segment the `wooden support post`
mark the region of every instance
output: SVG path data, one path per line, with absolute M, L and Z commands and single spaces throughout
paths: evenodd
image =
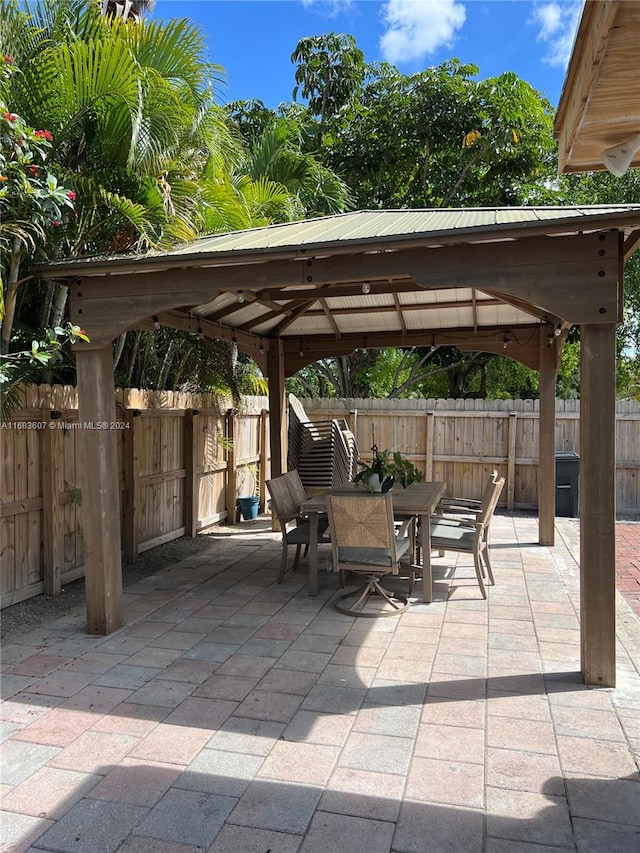
M 271 477 L 278 476 L 287 471 L 287 417 L 284 364 L 284 351 L 282 342 L 278 339 L 273 342 L 269 349 L 269 374 L 268 378 L 269 386 L 270 436 L 271 464 Z
M 122 536 L 122 545 L 125 557 L 128 562 L 135 560 L 138 554 L 138 487 L 138 443 L 136 435 L 136 426 L 139 420 L 139 412 L 136 410 L 126 409 L 123 415 L 128 426 L 123 432 L 123 456 L 125 483 Z
M 612 323 L 604 325 L 581 325 L 580 486 L 580 539 L 581 667 L 585 684 L 614 687 L 616 681 L 615 588 L 615 527 L 616 467 L 615 444 L 616 374 L 616 326 Z
M 539 545 L 553 546 L 555 542 L 555 499 L 556 485 L 555 462 L 555 412 L 556 390 L 556 350 L 555 341 L 550 345 L 548 327 L 542 327 L 540 331 L 539 384 L 540 392 L 539 421 L 538 507 L 539 525 Z
M 237 469 L 236 464 L 237 454 L 237 450 L 235 446 L 235 440 L 237 432 L 236 427 L 236 415 L 235 410 L 229 409 L 227 413 L 227 438 L 229 442 L 229 448 L 227 452 L 226 504 L 227 518 L 227 523 L 234 524 L 236 520 L 237 486 Z
M 269 438 L 268 433 L 269 423 L 269 413 L 268 409 L 262 409 L 260 413 L 259 438 L 259 485 L 260 511 L 264 513 L 266 506 L 266 489 L 267 469 L 269 458 L 268 442 Z
M 183 440 L 183 462 L 185 470 L 184 515 L 185 535 L 191 538 L 195 538 L 197 534 L 199 515 L 199 481 L 197 469 L 197 453 L 198 445 L 196 432 L 198 425 L 199 411 L 192 409 L 185 410 Z
M 89 634 L 107 635 L 122 626 L 123 618 L 120 521 L 117 446 L 118 429 L 112 428 L 116 421 L 112 350 L 110 345 L 95 350 L 80 348 L 76 351 L 80 453 L 83 500 L 83 529 L 85 548 L 85 571 L 87 630 Z
M 514 508 L 515 504 L 515 481 L 516 459 L 516 442 L 517 420 L 517 411 L 509 412 L 507 451 L 507 510 L 511 512 Z
M 435 411 L 429 409 L 426 414 L 426 427 L 425 450 L 425 481 L 433 481 L 434 474 L 433 465 L 434 434 L 435 420 Z
M 61 573 L 64 561 L 64 541 L 63 510 L 60 498 L 61 489 L 63 485 L 62 478 L 63 449 L 62 442 L 64 436 L 60 420 L 51 420 L 48 429 L 41 432 L 41 462 L 43 509 L 43 571 L 44 595 L 57 596 L 61 591 Z

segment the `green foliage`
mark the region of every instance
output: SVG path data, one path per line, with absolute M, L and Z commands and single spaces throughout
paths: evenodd
M 11 412 L 19 406 L 21 401 L 15 389 L 19 385 L 32 383 L 43 367 L 54 364 L 62 358 L 62 346 L 68 342 L 73 344 L 79 341 L 89 342 L 89 338 L 80 327 L 67 323 L 63 326 L 47 330 L 43 340 L 32 340 L 29 348 L 8 354 L 0 354 L 0 395 L 2 420 L 8 418 Z
M 354 96 L 364 81 L 366 71 L 363 52 L 357 47 L 355 39 L 350 34 L 336 34 L 332 32 L 326 35 L 307 37 L 300 40 L 291 56 L 292 62 L 297 63 L 295 75 L 296 83 L 292 96 L 295 102 L 299 91 L 303 98 L 308 99 L 308 107 L 311 114 L 319 118 L 321 131 L 328 116 L 336 117 Z
M 370 490 L 374 490 L 370 482 L 372 476 L 378 476 L 382 493 L 389 491 L 395 483 L 399 483 L 403 488 L 422 480 L 422 472 L 409 460 L 405 458 L 397 451 L 392 453 L 388 450 L 379 451 L 375 445 L 372 448 L 373 457 L 370 463 L 358 461 L 360 469 L 354 477 L 353 482 L 368 486 Z

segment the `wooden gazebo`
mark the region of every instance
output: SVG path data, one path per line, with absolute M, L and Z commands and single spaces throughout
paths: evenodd
M 349 353 L 358 347 L 454 344 L 463 349 L 503 353 L 540 371 L 539 541 L 553 545 L 555 494 L 555 368 L 568 328 L 580 325 L 581 351 L 580 477 L 582 671 L 587 684 L 615 684 L 615 403 L 616 325 L 622 313 L 622 266 L 640 242 L 640 206 L 620 205 L 603 207 L 366 211 L 203 238 L 179 250 L 140 257 L 114 257 L 62 262 L 44 268 L 44 276 L 69 284 L 71 320 L 85 328 L 92 341 L 76 348 L 80 422 L 115 421 L 112 340 L 124 331 L 161 324 L 237 343 L 240 350 L 253 356 L 269 380 L 272 473 L 277 474 L 286 466 L 285 377 L 323 356 Z M 88 631 L 107 635 L 122 624 L 121 560 L 115 431 L 83 429 L 83 501 Z

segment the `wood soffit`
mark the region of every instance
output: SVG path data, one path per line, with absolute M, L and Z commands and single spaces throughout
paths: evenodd
M 640 3 L 635 0 L 587 0 L 584 7 L 555 120 L 555 135 L 559 143 L 559 172 L 576 172 L 606 169 L 601 159 L 603 151 L 609 147 L 620 144 L 640 132 L 640 74 L 638 70 L 638 49 L 640 45 Z M 640 167 L 640 151 L 631 163 L 632 167 Z

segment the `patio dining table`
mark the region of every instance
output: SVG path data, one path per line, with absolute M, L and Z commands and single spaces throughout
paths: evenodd
M 432 585 L 430 537 L 430 517 L 444 493 L 446 484 L 442 482 L 426 482 L 422 481 L 403 488 L 397 485 L 393 490 L 393 509 L 395 517 L 404 518 L 415 516 L 421 519 L 423 543 L 422 552 L 423 556 L 422 581 L 423 601 L 430 603 L 432 599 Z M 301 511 L 308 515 L 310 523 L 309 568 L 309 587 L 310 595 L 314 596 L 318 594 L 318 515 L 326 511 L 326 499 L 328 495 L 358 492 L 358 487 L 350 483 L 315 495 L 301 504 Z M 359 489 L 364 495 L 369 493 L 364 489 Z

